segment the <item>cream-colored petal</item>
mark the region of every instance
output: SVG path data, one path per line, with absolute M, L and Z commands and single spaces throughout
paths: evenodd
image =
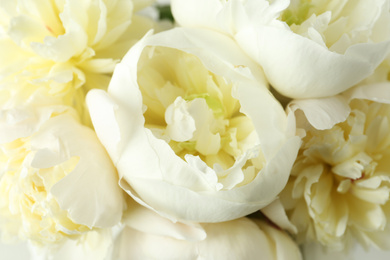
M 52 144 L 58 143 L 59 147 L 53 147 L 51 152 L 56 154 L 59 160 L 67 160 L 73 157 L 78 157 L 79 161 L 73 171 L 63 178 L 52 187 L 50 191 L 56 198 L 61 208 L 68 211 L 70 217 L 74 222 L 93 227 L 110 227 L 115 225 L 120 221 L 124 204 L 122 193 L 118 185 L 118 176 L 108 156 L 91 129 L 83 126 L 67 115 L 54 117 L 40 130 L 39 134 L 35 135 L 31 141 L 32 149 L 38 152 L 32 166 L 38 168 L 43 168 L 50 167 L 45 160 L 51 159 L 47 153 L 39 153 L 39 151 L 50 149 Z M 98 157 L 98 164 L 95 162 Z
M 265 215 L 274 223 L 279 227 L 293 234 L 297 234 L 297 229 L 289 220 L 279 199 L 276 199 L 276 200 L 267 206 L 262 209 L 261 212 Z
M 310 40 L 285 29 L 267 26 L 258 26 L 260 27 L 240 31 L 235 38 L 242 48 L 262 66 L 266 75 L 272 86 L 285 96 L 296 98 L 310 98 L 325 97 L 335 95 L 344 91 L 351 87 L 373 73 L 375 69 L 383 60 L 385 56 L 390 50 L 390 42 L 356 44 L 348 48 L 344 55 L 332 52 Z M 283 77 L 279 77 L 282 73 Z
M 329 129 L 338 123 L 345 121 L 350 112 L 350 109 L 348 105 L 347 101 L 344 97 L 340 96 L 334 96 L 329 98 L 309 99 L 297 99 L 292 101 L 288 106 L 294 111 L 298 109 L 302 110 L 306 117 L 309 123 L 315 128 L 320 130 Z

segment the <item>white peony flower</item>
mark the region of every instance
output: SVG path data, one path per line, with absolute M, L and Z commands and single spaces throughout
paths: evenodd
M 145 260 L 160 259 L 172 260 L 177 259 L 184 260 L 207 259 L 224 259 L 228 260 L 245 259 L 290 260 L 298 260 L 302 259 L 299 249 L 295 243 L 286 233 L 271 226 L 262 221 L 248 218 L 242 218 L 226 222 L 204 224 L 194 227 L 172 222 L 155 214 L 149 210 L 137 207 L 125 214 L 124 221 L 125 226 L 115 243 L 113 259 L 123 260 L 132 259 L 141 259 Z
M 55 1 L 51 0 L 41 1 L 36 0 L 18 1 L 11 1 L 7 0 L 0 3 L 0 73 L 1 85 L 8 85 L 14 83 L 28 85 L 26 88 L 46 87 L 51 95 L 59 96 L 64 98 L 64 104 L 72 106 L 76 108 L 84 121 L 88 122 L 88 116 L 84 108 L 84 100 L 86 92 L 91 88 L 102 88 L 106 89 L 115 65 L 133 44 L 145 34 L 153 25 L 151 19 L 134 14 L 138 10 L 152 1 L 116 0 L 112 1 L 98 0 L 77 0 Z
M 145 38 L 132 48 L 115 70 L 108 92 L 93 90 L 87 95 L 87 103 L 97 135 L 107 150 L 118 170 L 121 187 L 138 202 L 172 220 L 203 222 L 218 222 L 234 219 L 256 211 L 271 202 L 284 186 L 300 143 L 281 106 L 264 85 L 255 80 L 247 67 L 240 64 L 251 64 L 247 57 L 228 37 L 205 30 L 178 28 Z
M 181 26 L 206 28 L 224 33 L 235 39 L 244 51 L 257 62 L 261 65 L 271 85 L 281 93 L 286 96 L 294 98 L 314 98 L 331 96 L 340 93 L 353 86 L 371 74 L 389 52 L 390 46 L 390 0 L 376 0 L 372 1 L 360 0 L 356 1 L 350 0 L 335 1 L 315 0 L 277 0 L 273 1 L 257 0 L 172 0 L 172 9 L 175 19 Z
M 390 249 L 390 244 L 387 238 L 390 234 L 390 225 L 388 225 L 390 214 L 389 188 L 390 184 L 390 156 L 390 87 L 389 83 L 380 83 L 370 85 L 358 86 L 345 93 L 344 98 L 350 101 L 351 112 L 346 120 L 327 130 L 319 130 L 306 123 L 306 134 L 298 157 L 293 167 L 290 179 L 280 198 L 290 220 L 296 226 L 298 233 L 299 242 L 314 240 L 331 249 L 339 250 L 350 247 L 355 239 L 365 247 L 372 245 L 384 249 Z
M 0 176 L 0 229 L 5 240 L 20 239 L 28 239 L 37 245 L 50 244 L 62 242 L 64 238 L 69 237 L 74 238 L 88 231 L 98 228 L 107 228 L 115 225 L 120 221 L 124 204 L 122 191 L 118 185 L 118 176 L 106 152 L 91 129 L 81 125 L 78 120 L 75 112 L 70 108 L 63 106 L 52 106 L 36 105 L 31 99 L 23 106 L 0 110 L 0 163 L 1 167 Z M 40 103 L 40 99 L 34 101 Z

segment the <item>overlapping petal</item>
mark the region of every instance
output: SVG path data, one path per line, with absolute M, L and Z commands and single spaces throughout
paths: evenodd
M 318 241 L 324 246 L 334 250 L 349 249 L 355 240 L 365 247 L 374 246 L 387 250 L 390 246 L 384 237 L 389 235 L 388 219 L 389 215 L 389 175 L 388 152 L 390 143 L 389 134 L 389 94 L 390 86 L 388 82 L 357 86 L 338 96 L 348 103 L 351 111 L 346 119 L 329 129 L 322 130 L 307 117 L 307 124 L 300 124 L 306 131 L 306 136 L 303 140 L 303 146 L 293 167 L 290 179 L 280 198 L 290 220 L 298 230 L 297 239 L 303 243 L 310 241 Z
M 118 185 L 118 175 L 106 152 L 99 142 L 93 130 L 80 124 L 77 114 L 73 109 L 65 106 L 49 106 L 39 102 L 42 97 L 36 93 L 26 104 L 2 110 L 1 119 L 2 130 L 1 135 L 1 176 L 0 183 L 2 196 L 1 201 L 0 220 L 3 236 L 14 237 L 21 239 L 28 239 L 37 244 L 54 243 L 62 241 L 64 237 L 75 237 L 92 229 L 112 227 L 120 221 L 124 204 L 122 191 Z
M 155 213 L 146 209 L 138 209 L 143 212 L 144 220 L 132 217 L 133 213 L 129 212 L 124 219 L 125 226 L 115 244 L 113 259 L 167 259 L 171 260 L 178 259 L 184 259 L 188 260 L 197 259 L 261 259 L 280 260 L 291 259 L 295 260 L 302 259 L 301 255 L 297 246 L 287 234 L 275 228 L 260 220 L 252 220 L 248 218 L 242 218 L 226 222 L 219 223 L 201 224 L 200 227 L 207 236 L 194 239 L 196 237 L 184 238 L 176 235 L 175 231 L 185 229 L 190 234 L 192 229 L 198 232 L 198 228 L 195 228 L 178 223 L 169 223 L 170 221 L 159 216 Z M 153 229 L 145 230 L 143 227 L 148 225 L 147 220 L 153 219 Z M 158 230 L 166 230 L 165 234 L 158 233 Z
M 221 34 L 216 35 L 207 30 L 189 29 L 176 29 L 147 37 L 132 48 L 116 69 L 108 91 L 91 91 L 87 97 L 87 102 L 98 137 L 106 148 L 119 171 L 121 187 L 138 202 L 172 220 L 204 222 L 215 222 L 233 219 L 255 211 L 271 202 L 283 187 L 300 142 L 298 137 L 294 137 L 295 130 L 289 132 L 288 120 L 281 106 L 269 92 L 265 85 L 260 84 L 260 75 L 253 76 L 245 64 L 256 67 L 231 39 Z M 174 142 L 164 129 L 167 124 L 165 110 L 177 97 L 182 97 L 190 107 L 181 109 L 196 122 L 196 131 L 188 134 L 186 143 Z M 213 122 L 206 129 L 200 122 L 207 117 L 206 112 L 198 115 L 190 109 L 196 104 L 212 111 Z M 232 138 L 228 146 L 223 144 L 213 152 L 207 148 L 219 144 L 207 138 Z M 230 125 L 237 128 L 238 133 L 232 133 L 237 130 L 221 130 Z M 184 112 L 177 112 L 178 118 L 183 118 Z M 206 132 L 215 127 L 211 135 Z M 238 155 L 228 157 L 227 152 Z M 175 61 L 182 65 L 174 67 Z M 165 54 L 170 59 L 164 61 Z M 201 89 L 200 94 L 193 89 Z M 158 99 L 163 103 L 151 101 Z
M 7 85 L 18 84 L 27 85 L 31 88 L 47 88 L 50 95 L 63 98 L 62 104 L 74 107 L 79 113 L 84 124 L 90 124 L 84 102 L 85 94 L 89 89 L 94 88 L 106 89 L 113 71 L 114 67 L 132 45 L 150 29 L 156 26 L 155 22 L 147 17 L 143 17 L 135 13 L 135 8 L 139 8 L 139 4 L 135 7 L 132 0 L 118 1 L 89 0 L 77 1 L 72 0 L 62 1 L 43 1 L 29 0 L 25 1 L 1 1 L 0 6 L 0 11 L 2 18 L 0 22 L 1 31 L 0 48 L 3 50 L 0 55 L 0 73 L 1 85 Z
M 172 6 L 173 14 L 180 25 L 187 27 L 199 27 L 221 32 L 231 35 L 246 53 L 262 66 L 267 77 L 272 86 L 285 96 L 298 99 L 303 98 L 310 98 L 329 97 L 345 91 L 372 74 L 390 51 L 389 6 L 389 1 L 380 0 L 370 3 L 363 1 L 343 1 L 338 4 L 326 1 L 290 1 L 282 0 L 278 1 L 254 0 L 243 1 L 239 0 L 222 1 L 218 0 L 204 1 L 188 1 L 172 0 Z

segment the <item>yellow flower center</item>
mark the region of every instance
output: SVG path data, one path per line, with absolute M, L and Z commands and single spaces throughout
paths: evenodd
M 240 102 L 232 96 L 233 84 L 225 79 L 208 71 L 197 57 L 180 51 L 161 47 L 145 49 L 140 61 L 139 66 L 138 81 L 146 110 L 144 114 L 146 127 L 150 129 L 157 137 L 167 141 L 177 155 L 184 159 L 187 154 L 198 156 L 211 168 L 216 164 L 223 169 L 227 169 L 233 165 L 238 158 L 244 154 L 248 147 L 253 147 L 257 139 L 251 119 L 240 112 Z
M 299 0 L 299 4 L 298 1 L 292 1 L 289 8 L 284 11 L 281 15 L 281 20 L 286 22 L 290 27 L 292 24 L 299 25 L 305 21 L 310 16 L 309 13 L 310 9 L 314 6 L 310 3 L 313 1 L 309 0 Z

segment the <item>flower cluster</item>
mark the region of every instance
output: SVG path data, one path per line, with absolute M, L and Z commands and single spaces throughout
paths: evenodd
M 347 252 L 356 244 L 390 250 L 390 133 L 390 0 L 341 0 L 170 0 L 167 5 L 150 0 L 25 0 L 0 2 L 0 232 L 3 242 L 27 241 L 34 259 L 247 259 L 300 260 L 304 258 L 298 246 L 316 242 L 328 250 Z

